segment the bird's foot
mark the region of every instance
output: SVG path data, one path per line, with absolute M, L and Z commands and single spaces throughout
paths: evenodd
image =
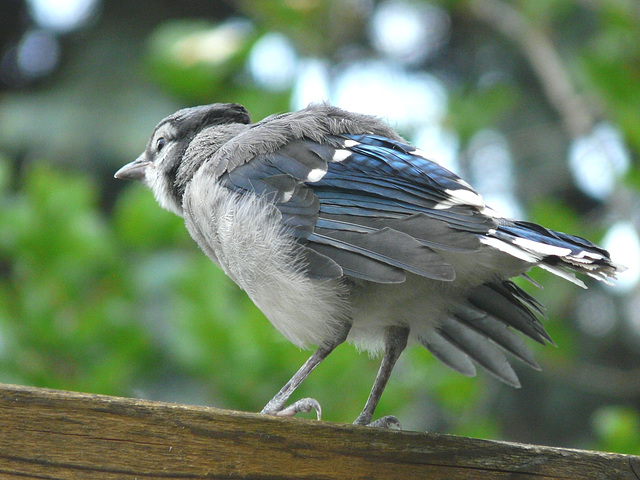
M 269 404 L 259 413 L 285 417 L 292 417 L 299 413 L 308 413 L 314 410 L 318 421 L 321 420 L 322 410 L 320 405 L 314 398 L 303 398 L 286 407 L 275 407 Z
M 389 429 L 393 429 L 402 430 L 402 426 L 400 422 L 397 417 L 390 415 L 376 420 L 368 424 L 367 426 L 372 427 Z
M 359 416 L 353 424 L 377 428 L 391 429 L 395 429 L 402 430 L 401 424 L 397 417 L 391 415 L 380 418 L 374 421 L 369 421 L 372 419 L 364 419 Z

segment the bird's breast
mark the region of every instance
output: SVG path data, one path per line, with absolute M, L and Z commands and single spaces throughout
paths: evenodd
M 197 174 L 184 192 L 184 216 L 186 225 L 191 235 L 201 248 L 238 286 L 244 290 L 275 327 L 293 343 L 299 346 L 318 344 L 334 335 L 341 322 L 349 318 L 346 285 L 340 280 L 319 280 L 308 277 L 300 260 L 296 243 L 282 223 L 280 215 L 272 205 L 252 193 L 239 194 L 207 180 L 206 176 Z

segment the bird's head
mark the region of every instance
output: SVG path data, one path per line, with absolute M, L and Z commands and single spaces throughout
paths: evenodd
M 228 125 L 245 125 L 251 122 L 249 114 L 243 106 L 236 104 L 213 104 L 183 109 L 163 119 L 155 128 L 143 153 L 135 160 L 125 165 L 115 173 L 115 178 L 141 181 L 152 190 L 157 201 L 162 207 L 179 215 L 182 213 L 182 197 L 186 184 L 198 167 L 217 150 L 214 145 L 207 151 L 199 151 L 195 154 L 185 155 L 195 137 L 209 127 Z

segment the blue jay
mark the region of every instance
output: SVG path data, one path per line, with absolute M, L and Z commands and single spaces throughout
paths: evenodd
M 182 217 L 191 236 L 208 257 L 248 294 L 277 330 L 298 347 L 318 346 L 309 359 L 262 410 L 265 414 L 290 415 L 314 409 L 320 417 L 320 406 L 314 399 L 303 399 L 286 406 L 295 389 L 334 348 L 346 340 L 372 353 L 384 353 L 370 396 L 355 424 L 383 426 L 398 424 L 394 416 L 373 421 L 373 414 L 396 361 L 408 343 L 422 345 L 445 364 L 464 375 L 474 376 L 477 364 L 508 385 L 519 387 L 519 381 L 507 358 L 506 353 L 539 370 L 537 362 L 517 332 L 540 343 L 553 343 L 538 318 L 544 315 L 540 303 L 510 280 L 537 266 L 585 288 L 575 272 L 605 282 L 621 271 L 605 250 L 584 239 L 551 230 L 530 222 L 506 219 L 484 204 L 483 199 L 468 183 L 409 144 L 379 119 L 320 104 L 252 123 L 246 108 L 237 104 L 214 104 L 180 110 L 160 121 L 142 154 L 117 172 L 115 178 L 139 180 L 146 184 L 162 207 Z

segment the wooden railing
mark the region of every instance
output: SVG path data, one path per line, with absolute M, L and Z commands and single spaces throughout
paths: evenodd
M 190 479 L 228 478 L 233 479 L 429 479 L 433 480 L 478 479 L 619 479 L 640 479 L 640 457 L 473 439 L 445 435 L 392 431 L 300 419 L 284 419 L 255 414 L 198 407 L 8 385 L 0 385 L 0 479 L 7 479 Z

